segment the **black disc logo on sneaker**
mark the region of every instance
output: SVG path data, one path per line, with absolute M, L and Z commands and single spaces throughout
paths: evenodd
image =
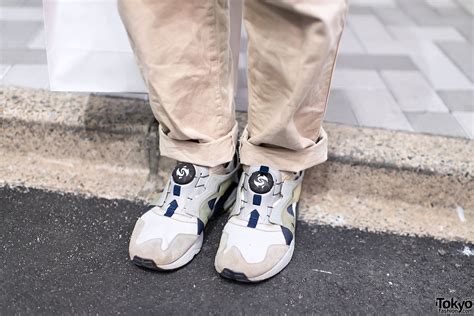
M 249 183 L 250 188 L 253 192 L 261 194 L 264 194 L 270 191 L 273 186 L 273 179 L 271 174 L 263 172 L 257 171 L 250 176 Z
M 175 183 L 183 185 L 189 183 L 194 179 L 195 175 L 195 169 L 193 165 L 189 163 L 179 163 L 175 168 L 172 174 L 173 179 Z

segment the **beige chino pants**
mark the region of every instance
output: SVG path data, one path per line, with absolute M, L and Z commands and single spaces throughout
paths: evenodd
M 160 150 L 162 155 L 181 161 L 212 167 L 232 160 L 235 150 L 237 138 L 237 125 L 234 112 L 232 59 L 229 42 L 229 19 L 228 0 L 119 0 L 119 10 L 148 89 L 151 106 L 160 126 Z M 297 172 L 323 162 L 327 159 L 327 137 L 321 126 L 323 119 L 339 42 L 343 29 L 348 0 L 276 1 L 246 0 L 244 11 L 244 21 L 248 36 L 248 85 L 249 97 L 248 122 L 240 141 L 240 161 L 246 165 L 265 165 L 281 170 Z

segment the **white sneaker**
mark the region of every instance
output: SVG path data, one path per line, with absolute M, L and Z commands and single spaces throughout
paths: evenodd
M 258 167 L 250 167 L 242 173 L 235 205 L 224 228 L 219 247 L 215 260 L 215 268 L 221 276 L 243 282 L 255 282 L 267 279 L 277 274 L 287 266 L 293 255 L 295 240 L 296 213 L 303 179 L 303 172 L 295 173 L 289 180 L 282 179 L 282 172 L 263 166 Z
M 179 268 L 190 262 L 201 249 L 203 241 L 203 231 L 210 217 L 222 213 L 231 208 L 235 200 L 239 166 L 234 160 L 224 168 L 223 174 L 214 174 L 209 172 L 209 168 L 188 163 L 178 163 L 174 170 L 157 203 L 148 207 L 146 212 L 137 221 L 132 234 L 129 246 L 130 258 L 136 265 L 152 269 L 167 270 Z

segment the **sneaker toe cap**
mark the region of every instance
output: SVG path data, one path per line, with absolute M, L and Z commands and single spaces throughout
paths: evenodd
M 129 250 L 130 258 L 132 259 L 136 256 L 145 259 L 150 259 L 154 261 L 157 266 L 171 264 L 180 258 L 197 242 L 199 235 L 195 234 L 177 233 L 171 236 L 169 234 L 161 236 L 158 234 L 154 235 L 153 238 L 144 239 L 143 236 L 146 232 L 145 230 L 147 229 L 143 220 L 139 219 L 136 224 L 129 245 Z
M 268 246 L 265 250 L 259 249 L 252 249 L 246 245 L 237 245 L 228 243 L 228 234 L 224 231 L 221 241 L 215 260 L 215 268 L 220 274 L 224 269 L 228 269 L 238 273 L 243 273 L 248 278 L 256 278 L 270 271 L 278 266 L 291 248 L 285 244 L 273 244 Z M 257 259 L 248 253 L 253 251 L 257 251 L 264 252 L 260 254 L 261 260 Z M 283 269 L 284 265 L 280 268 Z

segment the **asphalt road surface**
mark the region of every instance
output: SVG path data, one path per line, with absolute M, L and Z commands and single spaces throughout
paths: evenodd
M 220 278 L 212 266 L 224 221 L 224 217 L 208 224 L 203 249 L 190 264 L 174 272 L 161 273 L 141 269 L 130 263 L 127 252 L 127 244 L 135 219 L 143 212 L 143 205 L 127 201 L 101 199 L 22 188 L 2 187 L 0 191 L 1 243 L 0 315 L 23 314 L 152 314 L 290 314 L 313 313 L 338 314 L 351 312 L 370 313 L 410 313 L 437 314 L 436 297 L 453 298 L 460 301 L 473 297 L 474 281 L 474 257 L 461 253 L 466 246 L 473 250 L 473 245 L 459 242 L 444 243 L 433 239 L 370 233 L 361 231 L 298 223 L 296 251 L 293 260 L 285 270 L 271 280 L 256 284 L 241 284 Z

